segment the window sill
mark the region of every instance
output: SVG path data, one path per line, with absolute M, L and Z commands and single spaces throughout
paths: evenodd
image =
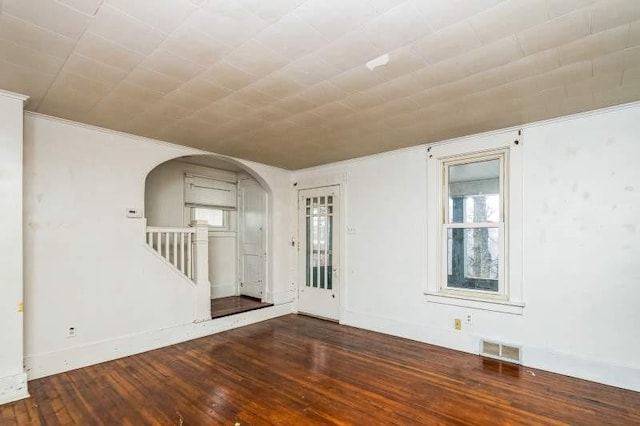
M 521 315 L 523 314 L 524 303 L 504 301 L 492 301 L 484 299 L 475 299 L 464 297 L 459 297 L 447 294 L 437 293 L 425 293 L 428 302 L 442 304 L 492 311 L 510 314 Z

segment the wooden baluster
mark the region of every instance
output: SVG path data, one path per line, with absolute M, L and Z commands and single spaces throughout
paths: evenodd
M 156 250 L 160 255 L 161 253 L 161 233 L 159 230 L 157 233 L 156 241 L 157 245 Z
M 173 264 L 176 269 L 178 265 L 177 262 L 178 251 L 177 248 L 177 232 L 173 232 Z
M 192 233 L 190 232 L 186 235 L 188 236 L 187 249 L 187 277 L 191 279 L 193 274 L 192 257 Z
M 181 237 L 180 245 L 181 249 L 181 257 L 180 255 L 181 263 L 181 267 L 180 269 L 183 274 L 186 273 L 185 268 L 185 235 L 184 231 L 180 233 Z
M 165 232 L 165 251 L 164 256 L 167 261 L 170 261 L 170 256 L 169 252 L 170 244 L 170 233 L 166 231 Z

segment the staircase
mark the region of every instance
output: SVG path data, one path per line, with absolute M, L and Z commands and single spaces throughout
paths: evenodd
M 161 256 L 166 261 L 189 279 L 195 282 L 194 277 L 194 266 L 193 247 L 195 240 L 196 228 L 191 227 L 185 228 L 153 227 L 147 227 L 147 244 Z
M 195 322 L 211 320 L 211 290 L 208 275 L 208 264 L 209 260 L 208 245 L 208 224 L 204 221 L 193 221 L 190 227 L 180 228 L 146 226 L 146 244 L 166 265 L 189 280 L 194 284 L 195 314 Z

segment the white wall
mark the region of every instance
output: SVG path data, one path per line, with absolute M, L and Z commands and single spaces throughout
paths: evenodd
M 296 172 L 292 178 L 300 184 L 327 176 L 346 175 L 346 226 L 355 227 L 357 233 L 346 235 L 345 297 L 342 303 L 341 322 L 347 324 L 477 353 L 481 336 L 523 346 L 523 364 L 640 391 L 640 344 L 637 327 L 640 322 L 640 235 L 640 168 L 637 163 L 640 156 L 640 106 L 634 106 L 524 127 L 524 278 L 525 306 L 523 316 L 428 303 L 423 295 L 426 278 L 426 147 L 418 147 Z M 453 318 L 463 318 L 466 313 L 473 313 L 473 324 L 454 332 Z
M 21 305 L 23 298 L 23 261 L 22 257 L 23 245 L 22 225 L 23 169 L 22 161 L 23 151 L 23 99 L 7 92 L 0 91 L 0 302 L 0 404 L 28 396 L 23 364 L 23 315 Z
M 174 159 L 157 167 L 149 174 L 146 181 L 145 202 L 145 216 L 149 226 L 181 227 L 190 223 L 190 208 L 185 208 L 184 197 L 184 176 L 186 172 L 221 180 L 237 182 L 237 176 L 235 172 L 225 171 L 197 165 L 188 164 Z M 229 211 L 230 227 L 229 231 L 209 231 L 209 280 L 211 284 L 211 298 L 234 296 L 237 292 L 237 211 Z
M 24 197 L 25 279 L 25 342 L 26 362 L 30 379 L 187 339 L 202 334 L 202 330 L 215 330 L 214 326 L 193 325 L 194 301 L 189 299 L 194 293 L 187 282 L 162 263 L 146 246 L 144 240 L 144 220 L 125 218 L 126 208 L 143 208 L 145 177 L 156 165 L 176 157 L 204 153 L 196 150 L 81 125 L 28 113 L 25 117 Z M 273 215 L 271 241 L 273 257 L 268 280 L 270 296 L 277 304 L 291 300 L 288 284 L 291 278 L 291 250 L 280 235 L 289 233 L 289 172 L 256 163 L 243 162 L 260 175 L 271 190 L 272 209 L 278 213 Z M 69 326 L 76 327 L 76 337 L 65 338 Z
M 640 209 L 640 170 L 635 164 L 640 148 L 635 140 L 640 131 L 640 107 L 636 106 L 524 128 L 524 286 L 526 307 L 520 316 L 427 303 L 423 295 L 426 276 L 426 166 L 424 146 L 293 173 L 263 165 L 245 162 L 269 188 L 269 251 L 267 300 L 283 304 L 293 297 L 296 251 L 289 245 L 296 226 L 292 181 L 302 182 L 324 177 L 346 175 L 346 226 L 354 226 L 357 233 L 346 235 L 345 290 L 341 322 L 476 353 L 480 336 L 523 345 L 525 364 L 640 391 L 640 344 L 635 327 L 640 321 L 640 272 L 637 216 Z M 154 166 L 176 157 L 203 153 L 196 150 L 84 126 L 27 113 L 24 139 L 25 343 L 26 365 L 32 378 L 133 353 L 247 323 L 248 319 L 222 325 L 194 325 L 190 288 L 151 254 L 144 244 L 144 221 L 124 217 L 126 208 L 143 208 L 145 176 Z M 2 356 L 19 350 L 18 337 L 4 332 L 4 324 L 19 324 L 15 306 L 20 294 L 3 288 L 0 309 L 3 327 Z M 467 312 L 473 312 L 475 322 L 458 333 L 452 329 L 453 318 L 461 318 Z M 16 177 L 18 163 L 15 145 L 11 145 L 10 176 Z M 65 338 L 67 327 L 76 326 L 77 337 Z M 0 109 L 3 119 L 10 113 Z

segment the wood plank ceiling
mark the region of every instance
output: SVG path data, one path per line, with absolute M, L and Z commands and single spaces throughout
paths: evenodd
M 639 100 L 640 96 L 640 1 L 632 0 L 167 0 L 2 0 L 0 20 L 0 88 L 30 95 L 28 110 L 292 169 L 296 169 L 359 156 Z M 390 62 L 371 71 L 364 64 L 387 53 Z

